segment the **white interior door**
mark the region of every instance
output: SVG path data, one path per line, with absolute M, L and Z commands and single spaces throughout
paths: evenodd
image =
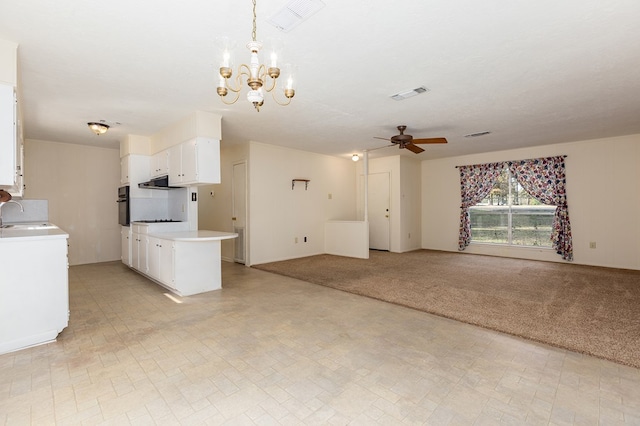
M 233 165 L 232 190 L 232 205 L 233 214 L 232 218 L 233 222 L 234 232 L 238 233 L 238 237 L 234 241 L 235 245 L 234 254 L 234 262 L 246 264 L 246 251 L 247 231 L 246 227 L 247 205 L 246 201 L 247 187 L 247 183 L 246 162 L 241 162 Z
M 368 191 L 368 207 L 369 229 L 369 247 L 372 249 L 389 251 L 390 247 L 390 177 L 388 172 L 383 173 L 377 173 L 369 174 Z

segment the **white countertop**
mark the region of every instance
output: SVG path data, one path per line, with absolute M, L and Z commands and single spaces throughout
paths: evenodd
M 238 233 L 234 233 L 205 230 L 198 230 L 196 231 L 163 232 L 154 233 L 150 233 L 149 236 L 174 241 L 191 241 L 195 242 L 200 241 L 212 241 L 230 239 L 238 237 Z
M 40 222 L 24 222 L 22 223 L 5 223 L 3 227 L 0 230 L 0 243 L 5 243 L 27 240 L 61 238 L 68 238 L 69 234 L 55 225 L 50 223 Z

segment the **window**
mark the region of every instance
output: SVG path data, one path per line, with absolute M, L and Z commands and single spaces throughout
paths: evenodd
M 531 196 L 517 181 L 505 165 L 488 195 L 476 205 L 469 208 L 471 231 L 471 241 L 478 243 L 504 244 L 520 246 L 552 247 L 551 235 L 556 205 L 544 205 Z

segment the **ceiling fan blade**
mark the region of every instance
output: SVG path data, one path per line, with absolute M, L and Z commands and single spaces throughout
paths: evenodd
M 379 147 L 369 149 L 365 150 L 367 152 L 376 150 L 385 148 L 394 147 L 397 145 L 393 144 L 391 145 L 387 145 Z
M 414 143 L 409 143 L 404 146 L 404 147 L 409 150 L 417 154 L 418 154 L 424 151 L 424 149 L 415 145 L 412 144 Z
M 379 139 L 388 141 L 392 141 L 391 139 L 387 138 L 378 137 L 374 137 L 375 139 Z
M 412 142 L 414 144 L 440 144 L 447 143 L 447 142 L 446 138 L 426 138 L 422 139 L 413 139 Z

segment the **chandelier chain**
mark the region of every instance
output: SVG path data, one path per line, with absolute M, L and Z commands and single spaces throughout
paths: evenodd
M 256 0 L 253 0 L 253 22 L 252 35 L 252 39 L 255 43 L 256 41 Z

